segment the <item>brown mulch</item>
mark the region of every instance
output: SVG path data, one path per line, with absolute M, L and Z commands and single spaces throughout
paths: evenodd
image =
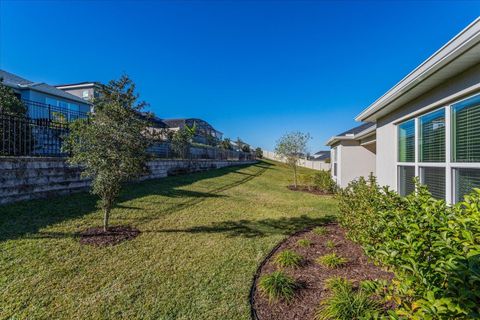
M 81 244 L 97 246 L 107 246 L 116 245 L 124 241 L 131 240 L 138 236 L 141 232 L 139 230 L 130 226 L 113 226 L 109 227 L 107 232 L 103 231 L 103 227 L 98 227 L 90 228 L 84 231 L 79 234 Z
M 383 270 L 379 267 L 374 265 L 365 255 L 362 248 L 351 241 L 346 239 L 344 230 L 336 224 L 326 225 L 327 233 L 323 235 L 317 235 L 311 231 L 295 234 L 280 245 L 268 259 L 259 271 L 259 277 L 280 269 L 272 263 L 276 253 L 290 248 L 304 257 L 304 262 L 302 266 L 296 269 L 286 267 L 285 272 L 294 278 L 301 286 L 293 299 L 289 302 L 282 301 L 269 303 L 267 298 L 259 290 L 257 286 L 258 280 L 254 287 L 252 303 L 253 312 L 261 320 L 273 319 L 278 320 L 307 319 L 313 319 L 320 302 L 328 296 L 329 292 L 324 286 L 325 280 L 335 277 L 343 277 L 355 282 L 366 280 L 384 279 L 389 280 L 393 279 L 393 274 Z M 346 265 L 337 269 L 330 269 L 317 264 L 314 260 L 318 257 L 335 251 L 339 255 L 349 260 Z M 312 242 L 311 246 L 306 248 L 300 247 L 295 243 L 300 239 L 307 239 Z M 326 240 L 333 240 L 336 245 L 334 249 L 327 248 Z
M 301 185 L 299 185 L 296 187 L 293 185 L 288 185 L 287 188 L 292 191 L 296 191 L 305 192 L 317 195 L 332 195 L 332 193 L 327 192 L 314 188 Z

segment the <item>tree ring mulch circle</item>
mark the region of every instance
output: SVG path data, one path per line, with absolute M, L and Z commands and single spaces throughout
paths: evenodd
M 333 196 L 333 193 L 327 192 L 322 191 L 315 188 L 299 185 L 296 187 L 293 185 L 288 185 L 287 188 L 292 191 L 304 192 L 309 193 L 316 195 L 323 195 L 327 196 L 328 195 Z
M 140 230 L 130 226 L 113 226 L 109 227 L 107 232 L 103 231 L 103 227 L 93 227 L 79 233 L 80 240 L 79 241 L 80 243 L 85 245 L 100 246 L 111 246 L 116 245 L 122 242 L 134 239 L 140 234 Z
M 344 230 L 336 223 L 322 225 L 326 230 L 325 234 L 320 235 L 313 232 L 310 228 L 294 233 L 275 246 L 260 264 L 254 276 L 250 292 L 251 315 L 252 319 L 259 320 L 313 319 L 321 301 L 329 295 L 329 291 L 324 286 L 325 281 L 333 277 L 342 277 L 357 283 L 364 280 L 373 280 L 380 279 L 389 280 L 393 279 L 394 275 L 373 264 L 365 254 L 361 247 L 346 238 Z M 281 270 L 273 262 L 274 255 L 286 249 L 292 250 L 303 256 L 304 260 L 300 268 L 284 268 L 283 271 L 298 282 L 304 284 L 297 291 L 294 298 L 289 302 L 281 301 L 269 303 L 268 299 L 257 288 L 259 278 L 265 274 L 269 274 L 274 271 Z M 326 254 L 334 252 L 349 260 L 342 268 L 330 269 L 316 263 L 315 259 Z M 307 247 L 301 247 L 296 242 L 301 239 L 308 239 L 312 244 Z M 330 240 L 336 245 L 332 248 L 325 244 Z

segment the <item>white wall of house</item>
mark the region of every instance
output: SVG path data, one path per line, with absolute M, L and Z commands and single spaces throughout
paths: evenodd
M 336 152 L 337 173 L 336 177 L 332 171 L 332 175 L 338 186 L 344 188 L 352 181 L 362 176 L 367 178 L 371 173 L 376 174 L 376 165 L 375 144 L 361 145 L 360 141 L 354 140 L 342 140 L 333 146 L 332 152 Z
M 397 124 L 422 114 L 450 104 L 461 99 L 475 94 L 480 92 L 480 63 L 474 67 L 450 79 L 434 89 L 423 95 L 409 102 L 400 108 L 384 117 L 377 120 L 377 153 L 376 170 L 378 181 L 380 185 L 387 185 L 397 191 Z

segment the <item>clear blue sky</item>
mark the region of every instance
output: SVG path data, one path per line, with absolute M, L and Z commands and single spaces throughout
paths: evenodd
M 279 136 L 294 129 L 312 134 L 311 151 L 322 150 L 328 137 L 356 125 L 353 119 L 356 115 L 473 20 L 480 15 L 480 1 L 404 2 L 248 1 L 96 1 L 79 1 L 29 2 L 0 0 L 0 68 L 32 80 L 52 84 L 87 81 L 107 81 L 125 72 L 133 78 L 143 99 L 150 103 L 149 109 L 162 118 L 183 117 L 198 117 L 206 120 L 233 139 L 238 136 L 256 146 L 272 149 Z

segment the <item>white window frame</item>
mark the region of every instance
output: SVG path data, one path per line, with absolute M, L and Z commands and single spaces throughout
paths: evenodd
M 476 96 L 480 95 L 480 91 L 462 99 L 454 101 L 446 105 L 440 106 L 426 112 L 417 115 L 413 118 L 415 122 L 415 162 L 398 162 L 398 126 L 412 119 L 412 118 L 406 119 L 396 124 L 395 137 L 395 141 L 396 176 L 395 176 L 397 191 L 399 191 L 399 166 L 415 166 L 415 176 L 420 178 L 420 167 L 441 167 L 445 168 L 445 201 L 449 204 L 453 204 L 456 198 L 455 181 L 455 169 L 466 168 L 480 169 L 480 162 L 463 163 L 453 162 L 452 145 L 452 111 L 453 113 L 452 107 L 453 105 L 469 99 Z M 423 116 L 437 111 L 443 108 L 445 112 L 445 162 L 419 162 L 419 137 L 420 123 L 419 119 Z

